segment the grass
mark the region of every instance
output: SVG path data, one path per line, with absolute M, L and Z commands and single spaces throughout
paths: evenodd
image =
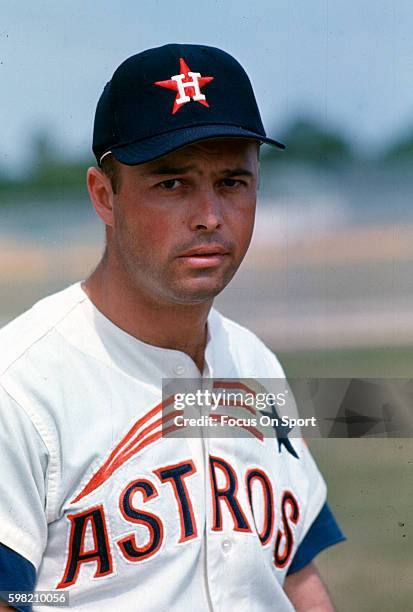
M 413 374 L 413 347 L 379 347 L 377 348 L 359 348 L 348 350 L 305 351 L 283 352 L 278 351 L 277 354 L 288 376 L 305 377 L 315 376 L 322 377 L 352 377 L 393 378 L 402 377 L 411 378 Z
M 413 440 L 407 438 L 391 439 L 311 439 L 310 448 L 328 484 L 329 502 L 349 540 L 320 553 L 317 564 L 338 611 L 373 612 L 406 612 L 413 609 Z M 413 377 L 413 350 L 409 348 L 393 348 L 383 347 L 346 350 L 331 350 L 312 352 L 290 352 L 278 353 L 288 376 L 305 377 Z
M 412 610 L 413 574 L 413 440 L 357 439 L 325 439 L 311 441 L 311 449 L 328 484 L 330 504 L 349 540 L 320 554 L 318 565 L 339 611 L 353 611 L 380 612 Z

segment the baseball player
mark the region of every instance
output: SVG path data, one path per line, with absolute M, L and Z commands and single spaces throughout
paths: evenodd
M 263 437 L 257 429 L 246 427 L 246 436 L 164 436 L 164 427 L 173 419 L 162 398 L 162 379 L 187 379 L 224 388 L 227 380 L 284 378 L 284 373 L 275 356 L 253 333 L 224 317 L 212 307 L 214 297 L 230 282 L 248 249 L 253 229 L 258 178 L 259 143 L 284 146 L 266 136 L 249 79 L 238 61 L 223 51 L 207 46 L 171 44 L 134 55 L 120 65 L 103 91 L 96 109 L 93 145 L 98 167 L 89 168 L 87 182 L 92 204 L 105 226 L 106 244 L 103 257 L 89 278 L 39 302 L 0 331 L 0 589 L 4 604 L 16 609 L 52 609 L 63 593 L 73 610 L 216 611 L 332 610 L 330 599 L 313 565 L 313 558 L 324 548 L 344 538 L 326 502 L 326 485 L 301 438 Z

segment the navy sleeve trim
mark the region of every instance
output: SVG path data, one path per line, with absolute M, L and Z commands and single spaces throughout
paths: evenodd
M 20 591 L 33 592 L 35 587 L 36 577 L 36 570 L 32 563 L 5 545 L 0 543 L 0 591 Z M 32 606 L 25 605 L 13 607 L 20 612 L 32 612 Z
M 336 520 L 327 503 L 325 503 L 297 550 L 286 575 L 296 572 L 304 567 L 312 561 L 316 555 L 326 548 L 347 539 L 341 530 Z

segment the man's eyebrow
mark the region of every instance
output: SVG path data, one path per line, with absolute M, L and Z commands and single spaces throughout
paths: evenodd
M 150 175 L 154 176 L 177 175 L 182 175 L 194 170 L 196 170 L 196 166 L 191 164 L 179 167 L 166 165 L 157 165 L 150 169 Z M 237 176 L 243 176 L 254 177 L 253 173 L 249 170 L 245 168 L 239 167 L 234 168 L 227 168 L 219 172 L 227 178 Z
M 221 173 L 223 174 L 227 177 L 242 176 L 247 176 L 252 177 L 255 175 L 251 171 L 245 168 L 239 167 L 231 169 L 226 169 Z
M 190 165 L 179 167 L 164 165 L 157 165 L 150 170 L 150 175 L 179 175 L 184 174 L 190 171 L 195 169 L 195 165 Z

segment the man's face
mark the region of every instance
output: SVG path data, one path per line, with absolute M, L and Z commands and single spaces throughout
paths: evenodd
M 162 303 L 192 304 L 210 301 L 228 284 L 238 268 L 249 246 L 254 224 L 258 170 L 257 144 L 253 141 L 227 138 L 206 141 L 188 146 L 154 161 L 134 166 L 118 164 L 119 188 L 114 196 L 113 226 L 108 229 L 108 248 L 126 273 L 130 288 Z

